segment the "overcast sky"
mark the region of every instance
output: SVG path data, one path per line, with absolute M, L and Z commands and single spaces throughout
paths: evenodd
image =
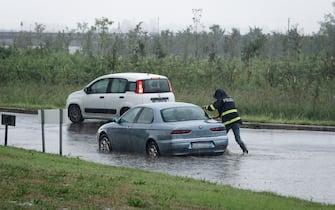
M 117 28 L 118 24 L 126 31 L 128 26 L 133 27 L 141 21 L 144 21 L 145 30 L 149 32 L 168 29 L 176 31 L 185 30 L 188 26 L 193 24 L 192 20 L 193 16 L 192 9 L 202 9 L 202 16 L 200 20 L 206 30 L 215 23 L 224 29 L 229 30 L 233 27 L 240 29 L 242 33 L 248 31 L 249 27 L 261 27 L 265 33 L 273 31 L 280 32 L 285 32 L 288 27 L 288 19 L 291 26 L 297 25 L 301 32 L 308 34 L 318 31 L 320 26 L 319 22 L 324 20 L 324 14 L 335 13 L 332 4 L 335 0 L 163 0 L 165 1 L 157 0 L 0 0 L 0 30 L 34 30 L 35 23 L 44 24 L 47 30 L 56 32 L 67 28 L 72 29 L 77 29 L 77 23 L 87 22 L 90 26 L 94 25 L 95 19 L 105 17 L 115 22 L 112 27 Z

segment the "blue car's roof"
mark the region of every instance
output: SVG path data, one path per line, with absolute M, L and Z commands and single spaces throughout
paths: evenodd
M 157 103 L 150 103 L 137 105 L 136 107 L 148 107 L 156 109 L 162 109 L 176 107 L 193 106 L 197 106 L 197 105 L 189 103 L 181 102 L 159 102 Z

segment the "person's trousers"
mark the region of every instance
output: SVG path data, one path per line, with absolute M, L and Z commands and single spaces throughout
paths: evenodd
M 240 123 L 233 123 L 225 126 L 227 131 L 227 134 L 231 128 L 232 129 L 235 137 L 235 141 L 240 145 L 244 145 L 244 143 L 241 138 L 240 133 Z

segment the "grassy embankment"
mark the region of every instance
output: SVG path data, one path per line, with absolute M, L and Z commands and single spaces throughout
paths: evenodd
M 190 178 L 172 176 L 164 174 L 132 169 L 102 165 L 88 162 L 75 158 L 69 158 L 32 151 L 0 146 L 0 203 L 1 209 L 129 209 L 137 208 L 142 209 L 267 209 L 305 209 L 334 209 L 335 205 L 325 205 L 289 197 L 280 196 L 266 192 L 255 192 L 237 189 L 228 186 L 211 183 L 201 180 L 194 180 Z
M 271 97 L 276 97 L 274 94 L 265 90 L 259 90 L 259 92 L 234 90 L 231 90 L 231 94 L 234 98 L 244 121 L 262 122 L 285 123 L 315 125 L 326 125 L 335 126 L 335 121 L 330 119 L 331 115 L 323 119 L 311 119 L 298 112 L 300 106 L 306 108 L 301 104 L 288 104 L 280 100 L 276 100 Z M 65 107 L 66 96 L 73 91 L 81 89 L 87 83 L 68 85 L 56 85 L 30 84 L 29 83 L 23 84 L 12 83 L 2 86 L 0 83 L 0 106 L 32 109 L 61 108 Z M 176 96 L 176 100 L 194 103 L 200 105 L 211 103 L 213 99 L 211 95 L 213 88 L 201 88 L 190 90 L 174 85 L 174 92 Z M 320 102 L 320 106 L 326 103 L 326 107 L 324 107 L 319 111 L 324 113 L 333 112 L 330 108 L 332 102 Z M 293 116 L 287 116 L 288 112 L 282 113 L 280 109 L 286 109 L 291 110 Z M 217 113 L 212 113 L 214 117 Z M 267 99 L 260 99 L 263 97 Z

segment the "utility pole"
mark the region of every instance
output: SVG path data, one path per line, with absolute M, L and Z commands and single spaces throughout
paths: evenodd
M 195 52 L 195 57 L 198 58 L 198 27 L 200 23 L 200 20 L 202 16 L 202 9 L 192 9 L 193 17 L 194 26 L 196 47 Z
M 158 16 L 157 18 L 157 24 L 158 36 L 160 33 L 160 20 Z
M 289 34 L 290 28 L 290 18 L 288 18 L 288 27 L 287 31 Z

